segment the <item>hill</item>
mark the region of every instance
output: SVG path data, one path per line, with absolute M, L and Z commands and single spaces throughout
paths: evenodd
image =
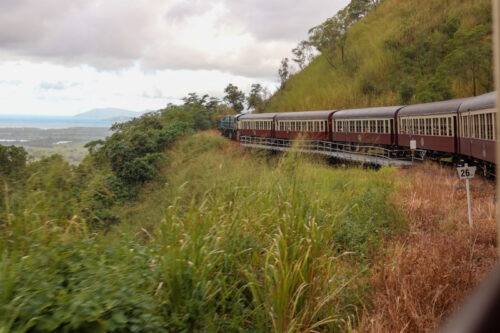
M 98 119 L 102 120 L 121 121 L 127 120 L 132 118 L 141 116 L 145 112 L 139 112 L 117 108 L 96 108 L 80 114 L 75 115 L 75 117 L 86 118 Z
M 283 87 L 272 96 L 264 111 L 273 112 L 326 109 L 408 104 L 477 95 L 493 90 L 492 63 L 492 42 L 491 1 L 487 0 L 411 0 L 405 1 L 385 0 L 349 28 L 342 48 L 335 45 L 314 59 L 306 68 L 289 78 Z

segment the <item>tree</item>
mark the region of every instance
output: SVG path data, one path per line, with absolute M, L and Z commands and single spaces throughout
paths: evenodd
M 292 49 L 292 53 L 293 53 L 295 57 L 291 60 L 298 64 L 300 70 L 304 69 L 312 60 L 314 57 L 314 53 L 312 45 L 307 41 L 300 41 L 296 48 Z
M 238 87 L 230 83 L 230 84 L 224 89 L 225 95 L 222 99 L 227 103 L 238 113 L 240 113 L 244 108 L 245 94 L 241 91 L 238 88 Z
M 347 7 L 348 16 L 349 20 L 353 23 L 356 22 L 365 16 L 376 4 L 371 0 L 351 0 L 350 4 Z
M 478 93 L 478 86 L 482 87 L 483 92 L 491 91 L 493 87 L 492 66 L 492 56 L 491 37 L 489 34 L 491 27 L 485 25 L 481 25 L 465 30 L 459 30 L 454 34 L 454 38 L 448 41 L 447 45 L 451 50 L 444 60 L 444 67 L 446 72 L 471 85 L 471 94 L 475 97 Z
M 206 94 L 201 97 L 199 97 L 197 93 L 191 92 L 193 93 L 189 93 L 187 97 L 183 97 L 182 100 L 184 101 L 184 105 L 203 105 L 207 102 L 207 98 L 210 97 Z
M 25 168 L 28 155 L 26 151 L 23 147 L 11 146 L 4 146 L 0 145 L 0 175 L 8 176 L 12 174 L 20 172 L 21 170 Z
M 285 58 L 281 60 L 281 65 L 278 71 L 279 76 L 281 85 L 281 88 L 284 88 L 286 83 L 290 76 L 289 67 L 289 60 L 288 58 Z
M 250 93 L 249 94 L 247 98 L 247 102 L 249 110 L 250 109 L 257 110 L 259 111 L 263 109 L 265 102 L 267 99 L 269 94 L 267 90 L 259 84 L 258 83 L 256 84 L 252 84 Z
M 309 43 L 325 56 L 327 61 L 332 67 L 336 67 L 337 63 L 336 60 L 338 52 L 340 52 L 340 59 L 342 64 L 345 59 L 345 49 L 347 41 L 347 31 L 352 22 L 349 18 L 349 14 L 347 8 L 345 8 L 337 13 L 334 17 L 328 19 L 320 25 L 312 28 L 309 31 Z

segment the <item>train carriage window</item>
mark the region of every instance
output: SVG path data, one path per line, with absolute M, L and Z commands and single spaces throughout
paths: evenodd
M 473 131 L 472 136 L 474 138 L 479 138 L 479 128 L 478 115 L 473 115 L 472 118 L 472 127 Z
M 374 133 L 378 132 L 376 130 L 376 121 L 374 120 L 370 120 L 370 126 L 369 131 L 370 133 Z
M 496 113 L 492 113 L 492 122 L 493 126 L 492 131 L 492 140 L 496 140 Z
M 463 116 L 461 117 L 462 135 L 464 137 L 470 137 L 469 128 L 469 124 L 468 122 L 469 120 L 467 116 Z
M 485 120 L 486 132 L 486 137 L 484 137 L 488 140 L 491 140 L 493 137 L 492 133 L 493 129 L 492 119 L 492 115 L 493 114 L 489 113 L 485 115 L 486 121 Z
M 486 119 L 485 114 L 481 114 L 479 115 L 480 125 L 480 130 L 481 134 L 480 138 L 482 139 L 486 139 L 487 137 L 487 132 Z

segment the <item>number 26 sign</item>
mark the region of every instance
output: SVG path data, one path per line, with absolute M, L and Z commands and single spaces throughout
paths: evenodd
M 464 167 L 457 167 L 458 174 L 460 179 L 469 179 L 474 178 L 476 170 L 476 167 L 474 166 L 469 166 L 465 165 Z

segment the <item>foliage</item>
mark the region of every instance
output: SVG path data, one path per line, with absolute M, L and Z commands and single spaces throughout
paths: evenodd
M 227 103 L 233 108 L 236 113 L 240 113 L 244 108 L 245 94 L 241 91 L 238 88 L 238 87 L 230 83 L 225 89 L 224 91 L 225 95 L 222 99 Z
M 280 69 L 279 67 L 278 73 L 280 81 L 281 86 L 279 87 L 284 88 L 287 81 L 290 77 L 289 64 L 289 59 L 287 58 L 283 58 L 281 62 Z
M 382 237 L 387 237 L 402 224 L 386 199 L 392 188 L 393 170 L 378 172 L 333 170 L 320 162 L 311 164 L 299 154 L 291 153 L 279 159 L 253 153 L 245 154 L 230 148 L 220 137 L 199 134 L 181 141 L 168 155 L 169 167 L 165 170 L 168 183 L 152 184 L 142 195 L 155 200 L 143 201 L 120 212 L 137 234 L 147 229 L 147 239 L 162 245 L 157 267 L 162 270 L 162 287 L 159 292 L 167 316 L 175 319 L 176 330 L 227 330 L 291 332 L 344 330 L 360 308 L 366 281 L 364 273 L 380 246 Z M 150 221 L 146 224 L 136 224 L 137 220 Z
M 269 93 L 266 88 L 263 87 L 259 84 L 252 84 L 251 86 L 251 90 L 247 98 L 247 104 L 249 109 L 257 112 L 261 112 L 264 107 L 266 102 L 268 98 Z
M 10 146 L 4 146 L 0 145 L 0 175 L 7 177 L 14 173 L 18 173 L 22 171 L 26 166 L 27 158 L 27 154 L 26 150 L 22 147 Z

